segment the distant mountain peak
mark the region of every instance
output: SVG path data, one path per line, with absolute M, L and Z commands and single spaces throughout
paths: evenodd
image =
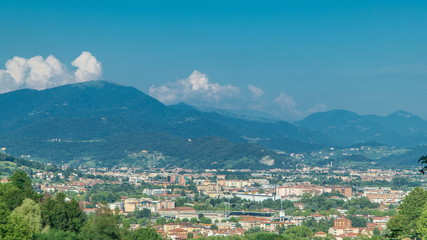
M 308 122 L 315 120 L 316 122 L 319 121 L 329 124 L 333 123 L 337 121 L 346 121 L 356 119 L 360 119 L 359 115 L 353 112 L 345 110 L 339 109 L 335 110 L 333 110 L 322 112 L 320 112 L 314 113 L 301 120 L 296 122 L 298 124 Z
M 390 114 L 389 116 L 395 116 L 407 118 L 415 117 L 416 116 L 412 114 L 403 110 L 400 110 L 396 111 Z

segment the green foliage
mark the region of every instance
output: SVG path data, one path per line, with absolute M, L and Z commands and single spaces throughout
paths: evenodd
M 313 218 L 303 222 L 302 225 L 303 226 L 309 227 L 313 232 L 320 232 L 318 231 L 328 232 L 329 228 L 333 226 L 334 219 L 328 220 L 320 219 L 322 220 L 317 221 Z
M 162 225 L 166 224 L 167 221 L 166 218 L 162 217 L 156 219 L 156 224 L 158 225 Z
M 17 207 L 10 215 L 8 222 L 6 226 L 7 231 L 5 235 L 5 239 L 31 239 L 35 233 L 39 233 L 42 229 L 41 216 L 41 211 L 39 205 L 30 199 L 25 199 L 21 206 Z
M 211 224 L 212 222 L 212 220 L 211 219 L 206 217 L 203 217 L 199 219 L 200 223 L 207 224 Z
M 198 223 L 198 219 L 194 217 L 190 219 L 190 222 L 194 224 Z
M 373 231 L 373 235 L 376 236 L 381 236 L 381 232 L 376 226 Z
M 366 227 L 368 222 L 368 219 L 364 217 L 358 217 L 356 216 L 350 215 L 346 217 L 351 220 L 352 220 L 352 227 Z
M 13 185 L 14 185 L 20 189 L 25 191 L 26 190 L 32 190 L 31 180 L 26 173 L 27 172 L 21 171 L 15 171 L 13 175 L 11 175 L 9 179 L 11 180 Z
M 261 202 L 261 208 L 269 208 L 275 210 L 280 210 L 282 207 L 285 211 L 285 209 L 289 209 L 294 207 L 294 203 L 292 201 L 286 200 L 278 200 L 266 199 Z
M 1 240 L 2 236 L 5 236 L 8 230 L 7 228 L 8 226 L 7 224 L 9 220 L 10 212 L 9 208 L 6 203 L 0 201 L 0 238 Z
M 273 233 L 263 232 L 255 232 L 257 233 L 249 234 L 245 235 L 246 239 L 249 240 L 282 240 L 286 239 L 284 236 Z
M 421 215 L 418 219 L 416 223 L 417 231 L 418 235 L 424 240 L 427 239 L 427 204 L 425 204 L 423 208 L 423 211 Z
M 44 233 L 39 233 L 35 234 L 34 239 L 37 240 L 81 240 L 77 234 L 73 232 L 68 231 L 64 231 L 56 229 L 50 229 L 48 232 Z
M 390 183 L 390 187 L 395 190 L 402 190 L 407 191 L 412 188 L 421 186 L 421 184 L 420 182 L 412 181 L 411 182 L 409 178 L 401 177 L 394 177 Z
M 18 206 L 22 204 L 22 203 L 25 198 L 25 196 L 21 190 L 17 187 L 11 183 L 8 183 L 4 184 L 0 184 L 0 201 L 5 203 L 9 209 L 9 210 L 13 210 L 14 209 Z
M 86 194 L 86 200 L 90 201 L 94 203 L 111 203 L 121 199 L 119 198 L 124 195 L 137 195 L 141 193 L 136 187 L 130 184 L 126 183 L 121 183 L 123 184 L 97 184 L 92 187 Z
M 301 200 L 301 202 L 305 204 L 304 207 L 305 209 L 310 211 L 312 212 L 330 210 L 333 208 L 335 208 L 343 206 L 344 202 L 343 200 L 331 199 L 327 198 L 326 195 L 322 194 L 321 195 L 315 196 L 312 197 L 308 195 L 304 195 Z
M 379 217 L 389 216 L 393 216 L 397 213 L 396 209 L 386 210 L 387 211 L 382 211 L 378 209 L 360 209 L 350 208 L 347 213 L 349 215 L 373 215 Z
M 77 201 L 73 199 L 69 201 L 65 201 L 65 196 L 63 193 L 59 193 L 55 198 L 49 198 L 45 199 L 41 205 L 42 213 L 43 225 L 52 227 L 52 228 L 64 231 L 68 231 L 79 232 L 83 226 L 86 220 L 86 216 L 79 206 Z
M 210 237 L 199 237 L 196 239 L 201 240 L 247 240 L 247 236 L 214 236 Z
M 313 234 L 312 230 L 308 227 L 306 226 L 295 226 L 290 228 L 285 231 L 285 235 L 292 236 L 296 238 L 302 238 L 311 236 Z
M 371 208 L 371 209 L 380 207 L 379 206 L 379 205 L 380 204 L 371 202 L 367 197 L 362 197 L 358 198 L 353 198 L 344 203 L 343 206 L 344 209 L 348 209 L 352 208 L 359 209 Z
M 29 198 L 35 200 L 39 197 L 34 190 L 31 184 L 31 180 L 24 171 L 15 171 L 13 175 L 10 176 L 11 183 L 4 184 L 0 184 L 0 201 L 5 202 L 11 211 L 17 207 L 17 206 L 21 205 L 25 198 Z
M 245 233 L 246 234 L 258 233 L 259 232 L 265 232 L 259 227 L 252 227 L 248 229 Z
M 56 169 L 56 167 L 51 165 L 46 165 L 35 161 L 31 161 L 19 158 L 14 157 L 1 153 L 0 154 L 0 161 L 11 163 L 13 167 L 12 169 L 23 168 L 25 168 L 29 170 L 33 169 L 48 170 Z M 2 169 L 1 169 L 2 171 L 4 170 Z
M 119 226 L 118 218 L 112 214 L 110 210 L 106 208 L 102 208 L 97 210 L 96 214 L 92 215 L 86 223 L 82 230 L 80 235 L 82 239 L 89 240 L 117 240 L 121 239 L 122 235 L 125 233 Z
M 130 234 L 123 239 L 127 240 L 163 240 L 163 239 L 154 229 L 150 228 L 143 228 L 133 231 L 131 231 Z
M 147 219 L 151 217 L 151 210 L 145 208 L 141 210 L 138 210 L 138 209 L 134 211 L 134 216 L 137 218 L 147 218 Z
M 427 170 L 427 155 L 425 156 L 421 156 L 418 161 L 418 163 L 424 165 L 419 171 L 423 174 L 425 174 L 425 173 Z
M 411 238 L 420 237 L 420 235 L 417 231 L 417 222 L 420 217 L 423 213 L 424 207 L 427 202 L 427 191 L 420 188 L 416 188 L 408 194 L 403 200 L 401 205 L 398 207 L 399 211 L 387 224 L 387 226 L 390 231 L 390 237 L 395 238 L 403 238 L 407 237 Z

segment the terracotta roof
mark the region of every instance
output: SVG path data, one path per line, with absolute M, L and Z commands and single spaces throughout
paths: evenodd
M 173 229 L 168 232 L 187 232 L 187 230 L 180 228 L 175 228 L 177 229 Z
M 244 222 L 248 221 L 247 222 L 251 221 L 262 222 L 269 222 L 270 220 L 266 218 L 249 217 L 248 217 L 242 219 L 238 222 Z

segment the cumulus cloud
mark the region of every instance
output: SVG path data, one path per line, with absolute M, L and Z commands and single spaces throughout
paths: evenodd
M 293 97 L 282 92 L 275 98 L 274 98 L 273 102 L 278 105 L 280 109 L 289 113 L 294 114 L 301 115 L 301 113 L 300 111 L 296 109 L 297 105 L 297 103 Z
M 200 71 L 194 70 L 189 77 L 173 82 L 168 83 L 158 86 L 151 86 L 149 90 L 150 95 L 167 104 L 175 103 L 183 101 L 195 101 L 213 103 L 217 103 L 226 99 L 230 99 L 238 97 L 240 93 L 240 89 L 238 87 L 230 85 L 221 85 L 218 83 L 210 82 L 208 76 Z
M 253 100 L 254 99 L 257 99 L 265 95 L 265 93 L 263 89 L 257 87 L 252 85 L 248 85 L 248 88 L 252 95 Z
M 307 115 L 317 112 L 326 110 L 327 106 L 323 103 L 316 104 L 310 108 L 306 110 L 301 110 L 298 108 L 298 104 L 294 97 L 282 92 L 278 96 L 273 99 L 273 103 L 274 103 L 278 106 L 280 110 L 280 114 L 278 115 L 285 116 L 291 119 L 298 119 Z
M 73 67 L 77 67 L 77 69 L 74 74 L 76 82 L 82 82 L 94 80 L 97 80 L 102 73 L 102 66 L 100 62 L 89 52 L 85 51 L 71 63 Z
M 102 64 L 89 52 L 84 52 L 72 62 L 72 66 L 77 68 L 74 72 L 70 72 L 65 65 L 60 62 L 57 58 L 52 55 L 48 56 L 45 60 L 42 56 L 36 56 L 28 59 L 16 56 L 6 62 L 5 69 L 0 70 L 0 93 L 2 93 L 24 88 L 28 88 L 40 90 L 65 84 L 94 80 L 98 80 L 102 73 Z

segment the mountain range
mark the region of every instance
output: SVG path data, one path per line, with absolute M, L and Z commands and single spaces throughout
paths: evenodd
M 198 168 L 260 168 L 291 167 L 297 163 L 282 152 L 295 152 L 300 153 L 314 151 L 330 146 L 339 147 L 369 142 L 402 147 L 413 147 L 422 146 L 427 143 L 427 121 L 405 111 L 398 111 L 387 116 L 361 115 L 343 110 L 315 113 L 299 121 L 292 123 L 281 120 L 247 116 L 244 111 L 236 112 L 214 109 L 202 109 L 182 103 L 168 106 L 132 87 L 123 86 L 104 81 L 87 82 L 62 86 L 41 91 L 26 89 L 0 94 L 0 147 L 6 147 L 8 152 L 17 155 L 30 155 L 35 159 L 47 162 L 110 166 L 123 163 L 151 164 L 156 167 L 165 165 Z

